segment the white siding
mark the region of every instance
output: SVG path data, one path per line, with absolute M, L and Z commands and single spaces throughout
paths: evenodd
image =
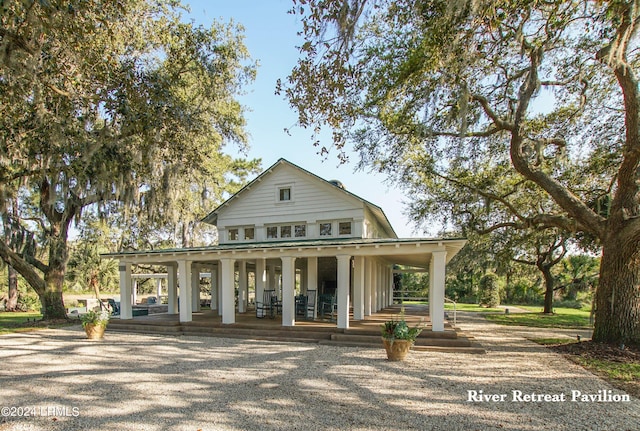
M 311 224 L 308 229 L 307 237 L 318 237 L 313 225 L 316 221 L 327 220 L 362 220 L 364 216 L 364 203 L 344 193 L 339 189 L 286 164 L 281 164 L 276 166 L 272 172 L 265 175 L 249 189 L 245 190 L 232 200 L 224 207 L 218 210 L 218 228 L 222 231 L 230 227 L 256 225 L 256 240 L 260 241 L 262 236 L 258 232 L 261 226 L 271 224 L 305 222 Z M 292 201 L 279 202 L 278 189 L 284 186 L 292 186 Z M 359 229 L 354 229 L 353 236 L 362 235 Z M 226 235 L 221 235 L 220 242 L 226 242 Z

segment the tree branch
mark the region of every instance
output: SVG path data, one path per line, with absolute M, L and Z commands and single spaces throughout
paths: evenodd
M 0 258 L 21 274 L 34 289 L 39 294 L 44 294 L 45 288 L 45 283 L 43 278 L 36 273 L 32 265 L 31 265 L 24 259 L 12 250 L 2 241 L 0 241 Z

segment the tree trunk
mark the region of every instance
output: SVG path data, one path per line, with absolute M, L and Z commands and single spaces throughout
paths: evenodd
M 48 269 L 44 275 L 45 287 L 43 294 L 39 294 L 42 307 L 43 320 L 60 319 L 66 319 L 67 317 L 63 299 L 63 290 L 64 278 L 68 256 L 66 237 L 62 235 L 50 237 L 49 260 Z
M 630 343 L 640 344 L 640 257 L 636 249 L 637 245 L 614 239 L 603 244 L 599 284 L 596 290 L 595 301 L 596 308 L 593 340 L 599 342 Z
M 554 285 L 555 287 L 554 279 L 551 273 L 551 267 L 543 264 L 539 268 L 543 275 L 545 283 L 544 308 L 543 312 L 546 314 L 550 314 L 553 313 Z
M 8 296 L 6 304 L 6 311 L 15 311 L 17 307 L 18 303 L 18 273 L 11 265 L 7 265 L 8 273 Z

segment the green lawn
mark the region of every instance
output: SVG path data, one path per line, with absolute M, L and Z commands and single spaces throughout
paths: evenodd
M 551 327 L 577 329 L 586 329 L 591 327 L 590 320 L 590 312 L 584 309 L 560 308 L 561 307 L 554 308 L 554 314 L 550 315 L 541 314 L 541 307 L 517 306 L 520 308 L 535 310 L 535 312 L 523 313 L 497 314 L 487 314 L 486 318 L 491 321 L 499 324 L 538 327 Z
M 43 315 L 38 312 L 0 312 L 0 335 L 3 334 L 19 332 L 25 332 L 52 327 L 58 327 L 76 324 L 78 322 L 73 322 L 49 325 L 39 322 Z
M 504 312 L 504 309 L 495 308 L 491 308 L 483 307 L 477 304 L 457 303 L 456 308 L 457 311 L 474 312 Z M 454 307 L 452 303 L 445 303 L 445 310 L 453 310 Z

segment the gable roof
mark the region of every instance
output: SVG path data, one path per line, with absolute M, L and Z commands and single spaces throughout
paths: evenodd
M 207 215 L 201 221 L 214 225 L 216 225 L 219 212 L 241 196 L 246 191 L 252 188 L 254 184 L 262 181 L 264 177 L 271 174 L 279 165 L 287 165 L 310 177 L 315 180 L 329 186 L 351 198 L 354 198 L 362 203 L 373 215 L 376 219 L 388 232 L 393 237 L 397 238 L 397 235 L 383 210 L 378 206 L 352 193 L 330 181 L 326 180 L 311 172 L 281 157 L 277 162 L 265 170 L 253 180 Z

